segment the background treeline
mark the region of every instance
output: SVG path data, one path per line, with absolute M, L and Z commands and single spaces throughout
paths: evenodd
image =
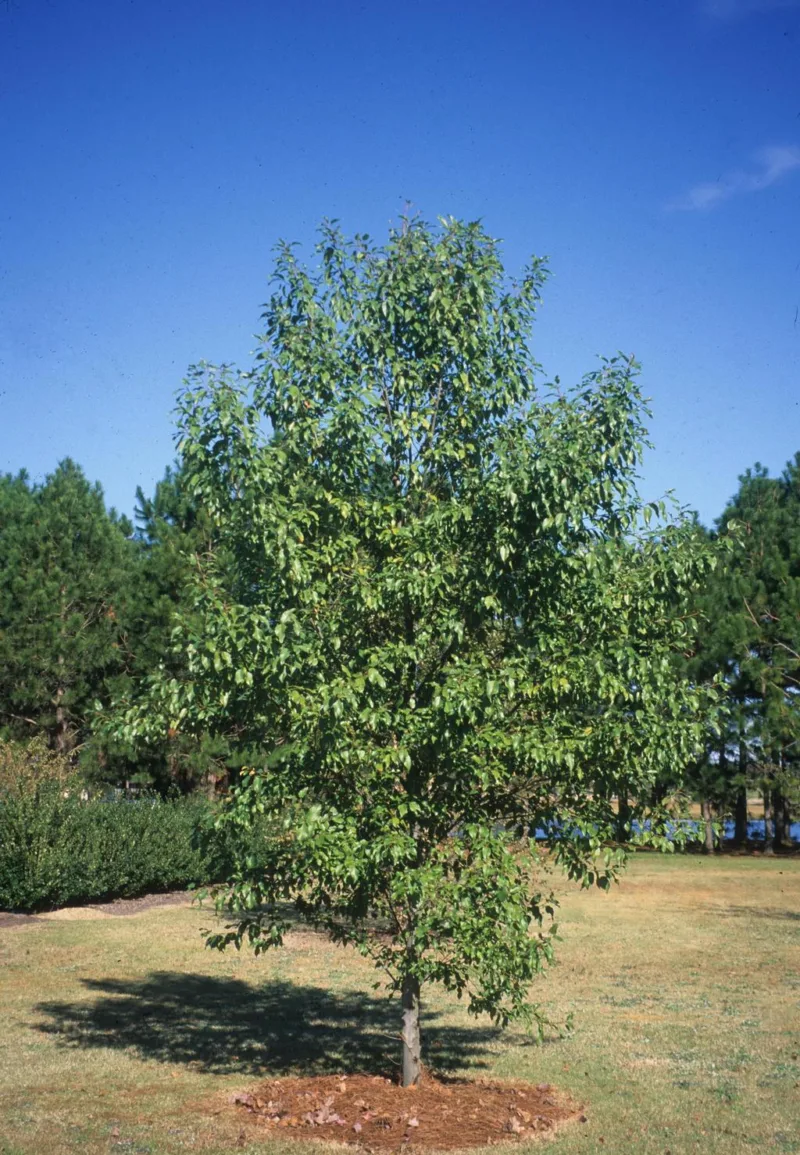
M 179 474 L 169 469 L 151 499 L 138 492 L 134 524 L 105 507 L 101 486 L 89 482 L 76 464 L 67 459 L 41 483 L 32 483 L 24 473 L 0 479 L 0 738 L 22 741 L 41 735 L 55 752 L 69 756 L 89 787 L 135 787 L 187 794 L 200 787 L 210 793 L 230 769 L 225 741 L 189 741 L 164 728 L 162 740 L 135 749 L 120 739 L 116 722 L 129 699 L 158 664 L 180 677 L 180 646 L 171 639 L 179 619 L 191 613 L 191 578 L 194 559 L 214 547 L 208 524 L 183 491 Z
M 216 549 L 211 522 L 186 490 L 179 467 L 168 470 L 151 498 L 138 491 L 134 523 L 106 507 L 100 485 L 90 483 L 76 463 L 65 459 L 45 481 L 35 484 L 25 473 L 0 477 L 0 740 L 13 744 L 39 739 L 74 768 L 85 792 L 96 795 L 118 789 L 166 796 L 216 793 L 248 759 L 235 736 L 188 737 L 162 724 L 160 739 L 135 746 L 125 739 L 124 715 L 157 667 L 164 666 L 173 678 L 185 677 L 182 640 L 202 570 L 196 561 Z M 701 621 L 699 637 L 684 659 L 687 679 L 722 682 L 725 689 L 717 726 L 709 732 L 705 752 L 688 774 L 692 790 L 706 820 L 705 842 L 711 850 L 724 830 L 741 846 L 748 840 L 748 801 L 763 806 L 768 851 L 789 845 L 792 818 L 800 812 L 800 453 L 775 479 L 759 466 L 741 476 L 738 492 L 711 530 L 698 525 L 698 534 L 733 539 L 697 605 L 685 609 Z M 661 783 L 663 795 L 673 792 L 686 770 L 677 766 L 675 780 Z

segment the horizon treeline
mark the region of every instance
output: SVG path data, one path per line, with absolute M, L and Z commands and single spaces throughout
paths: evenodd
M 218 549 L 211 520 L 186 490 L 179 462 L 168 468 L 149 498 L 138 488 L 133 521 L 106 507 L 100 482 L 90 483 L 79 465 L 67 457 L 41 482 L 32 482 L 25 471 L 0 476 L 0 738 L 15 742 L 43 736 L 54 751 L 71 759 L 89 788 L 136 787 L 167 793 L 214 792 L 234 777 L 241 766 L 269 753 L 243 750 L 236 734 L 187 737 L 165 720 L 161 740 L 135 745 L 123 738 L 122 719 L 156 669 L 164 667 L 174 679 L 187 678 L 185 653 L 196 588 L 203 570 L 196 560 Z M 711 529 L 697 524 L 697 531 L 712 540 L 733 538 L 697 603 L 685 609 L 700 621 L 695 643 L 682 659 L 685 678 L 721 684 L 719 716 L 697 761 L 689 768 L 676 766 L 674 780 L 658 784 L 664 798 L 687 779 L 704 815 L 707 849 L 715 845 L 714 821 L 733 818 L 735 842 L 747 841 L 748 796 L 763 800 L 767 849 L 788 844 L 791 819 L 800 812 L 800 451 L 777 478 L 758 464 L 740 476 L 738 489 Z

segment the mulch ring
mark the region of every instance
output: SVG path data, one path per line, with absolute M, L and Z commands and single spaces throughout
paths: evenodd
M 250 1120 L 281 1135 L 343 1142 L 380 1151 L 411 1145 L 418 1150 L 444 1150 L 479 1146 L 521 1138 L 528 1139 L 550 1135 L 566 1121 L 587 1122 L 580 1107 L 548 1084 L 494 1083 L 481 1081 L 439 1080 L 427 1074 L 417 1088 L 404 1088 L 381 1076 L 353 1075 L 274 1079 L 249 1092 L 239 1092 L 229 1097 L 229 1103 L 250 1115 Z

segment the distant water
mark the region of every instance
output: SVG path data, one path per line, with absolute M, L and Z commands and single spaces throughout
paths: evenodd
M 747 839 L 755 842 L 764 841 L 765 833 L 765 824 L 763 819 L 750 819 L 747 824 Z M 727 819 L 723 825 L 723 840 L 732 840 L 735 835 L 735 824 L 733 819 Z M 800 822 L 793 822 L 789 828 L 788 837 L 792 842 L 800 843 Z M 695 821 L 690 821 L 685 824 L 697 832 L 698 838 L 702 838 L 702 823 Z M 543 828 L 537 828 L 535 834 L 536 840 L 543 840 L 548 836 Z
M 748 839 L 757 840 L 764 840 L 765 834 L 765 824 L 763 819 L 756 820 L 748 820 L 747 827 L 747 835 Z M 733 839 L 735 832 L 735 825 L 733 819 L 727 819 L 724 824 L 724 839 Z M 789 829 L 789 838 L 795 842 L 800 842 L 800 822 L 793 822 Z

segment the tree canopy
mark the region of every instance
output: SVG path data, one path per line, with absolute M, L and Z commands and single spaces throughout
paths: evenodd
M 195 582 L 193 608 L 175 635 L 187 661 L 188 677 L 154 676 L 152 692 L 176 729 L 229 731 L 264 753 L 226 803 L 224 821 L 245 826 L 265 812 L 285 821 L 263 869 L 243 860 L 224 897 L 236 924 L 212 944 L 249 940 L 258 950 L 281 943 L 289 898 L 302 916 L 373 958 L 402 997 L 404 1082 L 415 1082 L 420 1072 L 419 989 L 437 981 L 501 1023 L 529 1014 L 528 985 L 551 956 L 553 903 L 537 878 L 533 830 L 545 831 L 554 859 L 583 884 L 607 885 L 620 860 L 603 847 L 620 832 L 612 797 L 624 788 L 639 838 L 659 841 L 657 815 L 644 811 L 659 773 L 690 761 L 702 737 L 712 692 L 678 674 L 674 658 L 692 635 L 686 600 L 713 563 L 712 552 L 685 521 L 641 500 L 635 487 L 647 416 L 632 358 L 612 358 L 571 391 L 542 386 L 529 341 L 547 268 L 536 259 L 516 282 L 504 272 L 498 244 L 479 225 L 447 220 L 432 228 L 414 219 L 393 231 L 384 247 L 324 225 L 313 272 L 301 266 L 291 245 L 280 246 L 259 358 L 249 374 L 198 367 L 179 400 L 180 450 L 188 484 L 213 520 L 221 549 L 208 554 Z M 153 715 L 143 708 L 129 715 L 127 731 L 147 736 Z

